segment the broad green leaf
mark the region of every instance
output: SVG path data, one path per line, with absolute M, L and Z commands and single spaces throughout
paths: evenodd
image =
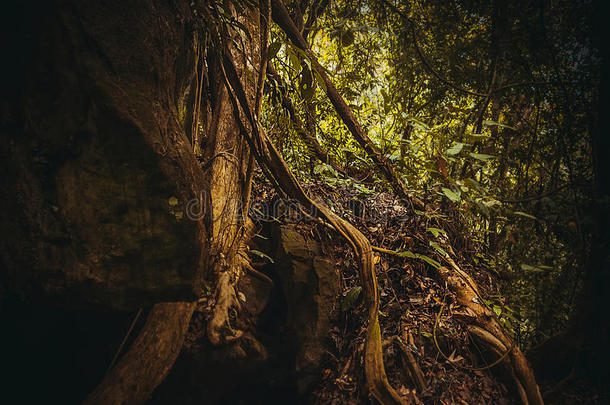
M 302 94 L 304 99 L 308 101 L 311 101 L 315 92 L 314 88 L 309 85 L 305 84 L 303 85 Z
M 425 123 L 415 118 L 409 118 L 408 120 L 410 125 L 415 128 L 426 132 L 430 130 L 430 127 Z
M 425 255 L 421 254 L 417 254 L 417 258 L 424 261 L 432 266 L 437 269 L 440 268 L 440 263 L 433 259 Z
M 398 255 L 402 257 L 413 258 L 417 258 L 416 254 L 410 251 L 402 251 L 397 253 L 399 254 Z
M 438 237 L 438 235 L 442 233 L 445 234 L 446 234 L 446 231 L 442 230 L 442 229 L 430 227 L 430 228 L 425 229 L 430 232 L 436 237 Z
M 482 161 L 486 162 L 490 159 L 495 157 L 491 155 L 475 153 L 471 152 L 469 155 L 474 158 Z
M 371 194 L 375 191 L 368 188 L 363 185 L 358 183 L 354 183 L 354 187 L 359 191 L 362 193 L 367 194 Z
M 434 241 L 429 241 L 429 245 L 432 247 L 439 253 L 444 257 L 448 256 L 447 252 L 436 242 Z
M 410 251 L 400 251 L 402 252 L 398 252 L 398 255 L 402 257 L 419 259 L 431 265 L 436 268 L 440 268 L 440 263 L 425 255 L 417 253 L 414 253 Z
M 484 120 L 482 124 L 486 126 L 497 126 L 502 128 L 506 128 L 514 130 L 516 130 L 516 128 L 503 124 L 490 120 Z
M 459 154 L 465 144 L 463 143 L 458 142 L 453 145 L 453 146 L 446 150 L 446 154 L 452 156 Z
M 288 55 L 291 67 L 297 72 L 300 72 L 301 69 L 299 57 L 298 57 L 296 51 L 295 53 L 294 47 L 292 47 L 288 49 Z
M 460 199 L 460 194 L 457 193 L 451 190 L 446 188 L 442 188 L 442 190 L 446 197 L 450 199 L 450 200 L 454 202 L 458 202 Z
M 521 264 L 521 269 L 524 271 L 540 273 L 542 273 L 545 271 L 538 267 L 526 264 Z
M 478 189 L 480 188 L 480 184 L 475 180 L 471 178 L 468 178 L 464 180 L 464 182 L 467 186 L 471 188 Z

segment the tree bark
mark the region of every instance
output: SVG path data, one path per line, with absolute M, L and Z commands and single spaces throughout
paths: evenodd
M 154 305 L 147 322 L 133 345 L 90 396 L 87 403 L 143 403 L 165 376 L 178 356 L 194 306 L 191 302 L 201 295 L 205 283 L 215 291 L 216 302 L 224 302 L 213 315 L 209 339 L 220 344 L 228 338 L 217 331 L 227 326 L 228 312 L 236 299 L 228 294 L 238 279 L 243 264 L 243 239 L 249 236 L 245 223 L 253 164 L 234 121 L 232 108 L 222 84 L 213 82 L 215 71 L 201 70 L 204 54 L 214 70 L 213 53 L 201 49 L 197 18 L 188 1 L 140 0 L 134 2 L 61 0 L 56 2 L 37 2 L 26 9 L 16 1 L 3 4 L 8 56 L 16 60 L 16 66 L 4 64 L 0 110 L 2 202 L 0 252 L 3 288 L 26 297 L 35 289 L 76 304 L 94 304 L 124 309 Z M 262 55 L 258 8 L 239 18 L 248 28 L 254 39 L 245 46 L 248 58 L 258 65 Z M 237 48 L 231 48 L 252 107 L 260 85 L 251 84 L 252 68 Z M 201 139 L 192 132 L 205 123 L 204 173 L 193 151 Z M 14 32 L 20 32 L 23 43 L 13 44 Z
M 202 219 L 190 219 L 185 211 L 189 202 L 198 199 L 207 182 L 191 149 L 189 117 L 193 108 L 195 61 L 194 45 L 197 39 L 189 25 L 192 15 L 187 2 L 171 4 L 162 1 L 140 0 L 126 4 L 120 1 L 78 1 L 36 2 L 26 9 L 11 1 L 2 5 L 8 28 L 21 33 L 2 34 L 3 41 L 18 41 L 7 48 L 16 64 L 2 78 L 1 110 L 0 177 L 3 186 L 0 190 L 0 254 L 3 270 L 3 281 L 11 292 L 25 297 L 38 290 L 61 299 L 67 296 L 72 304 L 95 304 L 124 309 L 140 308 L 161 301 L 191 300 L 197 296 L 205 270 L 202 259 L 207 253 L 208 232 Z

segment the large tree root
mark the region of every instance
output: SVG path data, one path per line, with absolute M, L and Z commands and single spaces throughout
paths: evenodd
M 330 222 L 338 232 L 347 239 L 359 258 L 359 270 L 369 315 L 365 344 L 365 371 L 367 383 L 371 394 L 382 404 L 407 404 L 388 383 L 383 361 L 381 335 L 378 317 L 379 304 L 377 282 L 374 270 L 371 245 L 366 237 L 353 226 L 332 212 L 322 204 L 313 201 L 303 190 L 262 128 L 250 109 L 247 100 L 246 94 L 238 77 L 236 68 L 232 59 L 228 54 L 223 57 L 223 75 L 234 109 L 236 121 L 240 124 L 241 130 L 261 166 L 273 179 L 286 194 L 297 200 L 306 207 L 310 207 L 316 214 Z M 221 34 L 217 33 L 216 40 L 220 43 Z
M 129 350 L 109 372 L 84 402 L 84 404 L 106 404 L 110 405 L 123 404 L 141 404 L 148 400 L 151 393 L 163 380 L 173 365 L 182 347 L 188 326 L 195 307 L 195 303 L 183 302 L 163 303 L 154 305 L 142 330 Z
M 440 278 L 450 289 L 456 293 L 458 303 L 472 311 L 470 315 L 464 317 L 468 324 L 468 328 L 472 335 L 487 348 L 496 354 L 499 358 L 503 357 L 501 363 L 506 366 L 514 381 L 516 389 L 524 405 L 542 405 L 543 401 L 532 370 L 522 352 L 513 342 L 503 329 L 494 313 L 489 308 L 485 306 L 473 280 L 450 259 L 448 260 L 452 268 L 440 267 L 438 271 Z

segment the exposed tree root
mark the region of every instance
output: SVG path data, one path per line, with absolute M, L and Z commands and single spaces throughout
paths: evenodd
M 213 310 L 212 315 L 207 324 L 207 334 L 208 338 L 213 345 L 218 345 L 236 340 L 242 336 L 243 331 L 233 329 L 230 322 L 230 310 L 235 307 L 239 307 L 239 303 L 235 289 L 234 284 L 231 279 L 231 271 L 225 271 L 220 274 L 217 284 L 217 291 L 216 304 Z
M 182 347 L 187 329 L 196 304 L 187 302 L 157 304 L 153 307 L 142 330 L 129 350 L 110 371 L 84 402 L 84 404 L 141 404 L 148 400 L 151 393 L 163 380 L 173 365 Z
M 411 380 L 415 386 L 418 392 L 425 390 L 427 384 L 419 366 L 412 353 L 407 346 L 407 345 L 399 336 L 394 336 L 388 340 L 388 344 L 394 344 L 399 350 L 402 355 L 403 363 L 408 374 Z
M 521 350 L 515 345 L 499 323 L 495 315 L 484 303 L 474 281 L 468 274 L 461 270 L 449 256 L 444 258 L 452 268 L 440 267 L 438 273 L 441 279 L 457 296 L 458 303 L 472 310 L 472 316 L 468 316 L 464 319 L 467 323 L 469 332 L 482 344 L 497 355 L 496 361 L 481 368 L 471 368 L 474 369 L 483 369 L 490 368 L 498 364 L 504 364 L 514 382 L 515 389 L 524 405 L 534 404 L 539 405 L 543 404 L 543 400 L 531 368 Z M 388 254 L 400 256 L 399 252 L 381 248 L 373 247 L 374 250 Z
M 359 258 L 359 269 L 366 300 L 369 315 L 367 332 L 365 342 L 365 371 L 367 383 L 371 394 L 382 404 L 407 404 L 388 383 L 383 361 L 381 335 L 378 317 L 379 304 L 377 282 L 374 270 L 371 245 L 366 237 L 353 226 L 332 212 L 322 204 L 313 201 L 304 191 L 286 165 L 281 156 L 269 139 L 250 109 L 245 92 L 237 74 L 237 70 L 232 58 L 227 54 L 223 58 L 223 75 L 234 109 L 234 113 L 242 133 L 248 142 L 260 165 L 271 175 L 282 190 L 291 197 L 297 200 L 306 207 L 311 207 L 317 214 L 331 223 L 337 231 L 343 235 L 349 242 Z M 219 33 L 216 41 L 221 42 Z
M 469 323 L 469 329 L 473 335 L 487 347 L 493 351 L 499 356 L 503 356 L 509 351 L 502 361 L 511 371 L 517 391 L 525 405 L 542 405 L 543 401 L 532 370 L 520 349 L 513 343 L 511 338 L 504 332 L 495 315 L 482 301 L 479 293 L 473 280 L 449 258 L 452 268 L 440 267 L 438 271 L 439 275 L 449 288 L 456 293 L 458 303 L 471 310 L 473 314 L 465 320 Z

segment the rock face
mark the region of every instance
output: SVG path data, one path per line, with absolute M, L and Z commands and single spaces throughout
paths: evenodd
M 243 307 L 250 316 L 250 329 L 245 323 L 240 325 L 246 332 L 240 339 L 223 346 L 211 346 L 199 331 L 205 330 L 203 316 L 195 314 L 187 340 L 187 349 L 183 351 L 173 371 L 155 393 L 151 403 L 173 403 L 198 404 L 203 396 L 210 402 L 222 400 L 227 403 L 310 403 L 309 395 L 322 375 L 323 356 L 329 345 L 327 337 L 331 322 L 340 307 L 340 278 L 332 263 L 321 255 L 319 243 L 300 234 L 292 224 L 266 228 L 263 233 L 266 239 L 259 239 L 254 248 L 271 256 L 275 260 L 264 268 L 264 272 L 272 276 L 275 282 L 274 287 L 258 278 L 248 274 L 242 276 L 238 285 L 239 292 L 244 295 Z M 177 398 L 177 391 L 185 397 Z
M 33 289 L 86 304 L 100 304 L 121 308 L 143 306 L 152 302 L 190 299 L 202 271 L 202 258 L 205 254 L 206 232 L 202 219 L 192 220 L 184 214 L 188 201 L 197 200 L 206 183 L 192 151 L 190 137 L 196 66 L 195 37 L 189 22 L 192 14 L 186 2 L 144 1 L 127 2 L 114 0 L 85 2 L 77 1 L 42 2 L 25 7 L 13 1 L 2 2 L 3 28 L 21 35 L 2 35 L 10 59 L 14 62 L 2 76 L 2 93 L 0 97 L 0 202 L 0 239 L 1 281 L 10 292 L 26 296 Z
M 340 277 L 330 261 L 322 257 L 319 244 L 316 240 L 306 238 L 289 225 L 282 225 L 276 233 L 277 247 L 275 257 L 277 271 L 285 294 L 287 309 L 287 329 L 291 335 L 296 349 L 295 368 L 297 379 L 297 388 L 300 393 L 308 392 L 320 376 L 320 366 L 323 354 L 327 346 L 327 338 L 331 320 L 337 313 L 337 298 L 340 293 Z

